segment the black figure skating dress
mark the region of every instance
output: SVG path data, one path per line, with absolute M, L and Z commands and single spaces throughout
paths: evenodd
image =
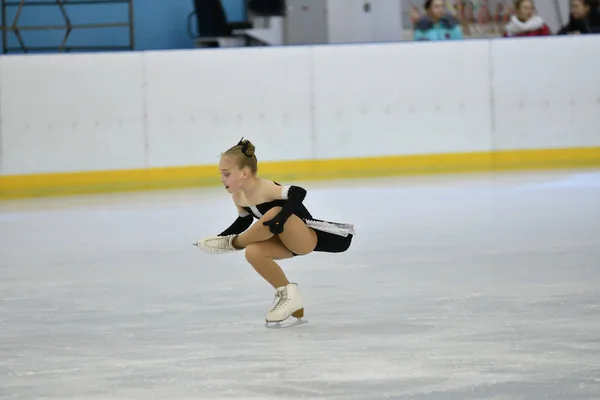
M 303 220 L 307 226 L 315 230 L 317 237 L 317 244 L 314 250 L 318 252 L 339 253 L 344 252 L 350 247 L 355 231 L 354 226 L 350 224 L 326 221 L 314 218 L 305 206 L 300 202 L 296 203 L 294 209 L 293 214 Z M 224 236 L 232 234 L 239 234 L 245 230 L 251 225 L 254 218 L 261 219 L 272 207 L 283 207 L 292 199 L 287 199 L 287 193 L 296 190 L 306 191 L 296 186 L 283 186 L 282 191 L 284 199 L 279 199 L 251 206 L 242 207 L 246 213 L 239 216 L 237 220 L 226 230 L 218 236 Z M 276 185 L 280 186 L 276 181 Z

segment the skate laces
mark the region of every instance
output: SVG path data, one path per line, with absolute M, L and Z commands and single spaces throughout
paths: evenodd
M 215 249 L 220 250 L 225 250 L 229 249 L 229 238 L 227 237 L 217 236 L 219 237 L 214 237 L 212 241 L 211 239 L 210 245 Z
M 275 302 L 279 297 L 277 304 L 273 307 L 272 311 L 278 310 L 280 308 L 285 304 L 288 302 L 287 290 L 279 292 L 278 291 L 275 295 L 273 302 Z

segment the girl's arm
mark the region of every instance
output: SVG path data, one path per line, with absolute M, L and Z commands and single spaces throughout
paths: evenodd
M 306 196 L 307 192 L 304 188 L 295 185 L 279 186 L 274 184 L 268 187 L 269 198 L 287 200 L 282 207 L 281 211 L 270 221 L 263 222 L 263 225 L 270 227 L 270 231 L 275 234 L 283 232 L 283 226 L 287 220 L 303 202 Z
M 243 232 L 250 227 L 253 221 L 253 216 L 236 204 L 236 207 L 238 211 L 238 218 L 225 230 L 217 236 L 226 236 L 234 234 L 239 234 Z

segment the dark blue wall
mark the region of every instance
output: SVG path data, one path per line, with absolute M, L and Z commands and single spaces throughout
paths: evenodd
M 134 36 L 136 50 L 180 49 L 194 47 L 187 31 L 187 16 L 194 8 L 192 0 L 134 0 Z M 101 4 L 97 5 L 70 5 L 65 7 L 73 24 L 83 23 L 126 22 L 128 18 L 128 4 Z M 81 29 L 72 31 L 67 42 L 70 45 L 129 45 L 129 28 L 104 28 L 102 29 Z M 31 6 L 23 8 L 18 25 L 64 25 L 64 20 L 58 6 Z M 22 35 L 27 46 L 58 46 L 61 42 L 65 31 L 23 31 Z M 241 21 L 245 18 L 243 0 L 222 0 L 229 21 Z M 14 6 L 7 8 L 7 25 L 11 25 L 18 8 Z M 13 32 L 8 32 L 8 47 L 18 47 L 18 42 Z M 46 0 L 50 3 L 56 4 L 56 0 Z M 197 25 L 194 23 L 194 33 Z

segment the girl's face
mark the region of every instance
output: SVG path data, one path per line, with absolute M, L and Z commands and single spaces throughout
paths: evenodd
M 219 179 L 229 193 L 233 193 L 242 188 L 245 181 L 249 175 L 249 170 L 246 168 L 240 169 L 237 164 L 235 158 L 228 156 L 223 156 L 220 160 L 219 167 L 221 178 Z
M 429 12 L 432 17 L 436 19 L 438 19 L 442 18 L 445 14 L 445 9 L 444 0 L 433 0 L 430 7 Z
M 581 0 L 573 0 L 571 3 L 571 13 L 573 18 L 576 19 L 582 19 L 586 17 L 589 11 L 589 6 L 588 6 Z
M 535 8 L 533 2 L 529 0 L 526 0 L 522 2 L 521 3 L 518 10 L 517 11 L 517 16 L 520 20 L 525 21 L 526 21 L 532 18 L 534 14 L 535 10 Z

